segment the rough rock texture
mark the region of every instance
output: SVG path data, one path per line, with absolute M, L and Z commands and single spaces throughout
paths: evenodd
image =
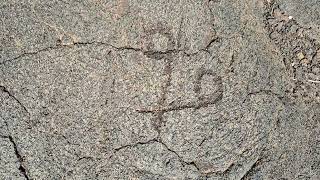
M 0 179 L 185 179 L 240 180 L 281 179 L 316 180 L 320 178 L 320 0 L 173 0 L 169 1 L 161 0 L 46 0 L 1 0 L 0 7 Z

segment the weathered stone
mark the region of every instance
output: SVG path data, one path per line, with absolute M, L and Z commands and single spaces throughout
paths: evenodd
M 319 1 L 315 0 L 308 1 L 266 0 L 207 0 L 203 1 L 185 0 L 180 1 L 94 0 L 90 1 L 62 0 L 45 1 L 33 0 L 12 1 L 4 0 L 0 6 L 1 25 L 0 30 L 0 179 L 245 179 L 320 179 L 319 161 L 320 81 Z

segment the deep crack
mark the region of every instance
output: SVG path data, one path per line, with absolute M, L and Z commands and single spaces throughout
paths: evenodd
M 257 159 L 254 164 L 250 167 L 250 170 L 249 168 L 240 180 L 244 180 L 248 178 L 251 172 L 261 163 L 261 159 Z
M 18 168 L 20 172 L 25 178 L 25 179 L 29 180 L 31 178 L 29 178 L 26 170 L 24 166 L 23 165 L 23 161 L 24 161 L 18 150 L 17 144 L 15 142 L 12 136 L 11 135 L 7 136 L 0 135 L 1 138 L 5 138 L 9 140 L 12 144 L 14 148 L 14 151 L 19 163 L 19 168 Z

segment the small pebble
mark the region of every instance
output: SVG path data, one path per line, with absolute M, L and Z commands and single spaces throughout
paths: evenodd
M 304 54 L 301 52 L 297 54 L 298 59 L 300 60 L 304 59 Z

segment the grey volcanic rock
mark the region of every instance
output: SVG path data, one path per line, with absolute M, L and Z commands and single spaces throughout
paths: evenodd
M 0 6 L 0 179 L 186 179 L 239 180 L 282 179 L 315 180 L 320 179 L 320 32 L 320 1 L 259 0 L 248 1 L 240 0 L 184 0 L 180 1 L 94 0 L 77 1 L 55 0 L 50 1 L 28 0 L 16 1 L 2 0 Z

